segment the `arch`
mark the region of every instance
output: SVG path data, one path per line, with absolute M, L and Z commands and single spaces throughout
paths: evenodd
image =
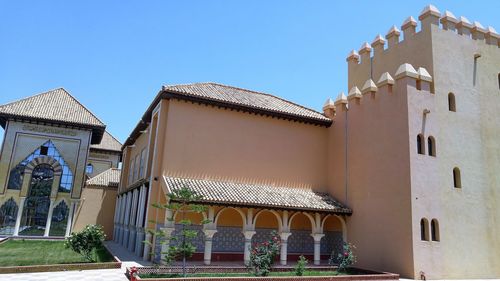
M 346 241 L 347 241 L 347 228 L 345 220 L 340 216 L 335 214 L 336 215 L 327 214 L 329 215 L 325 216 L 321 222 L 321 229 L 323 232 L 325 223 L 328 218 L 333 216 L 339 220 L 341 224 L 342 228 L 342 232 L 343 240 Z
M 12 196 L 11 198 L 4 202 L 0 208 L 0 235 L 11 235 L 14 233 L 14 229 L 16 221 L 18 210 L 18 206 Z
M 31 174 L 36 167 L 40 165 L 45 164 L 51 166 L 53 170 L 54 174 L 54 176 L 60 176 L 62 173 L 62 167 L 58 161 L 52 157 L 50 156 L 42 156 L 35 158 L 26 165 L 25 172 Z
M 439 223 L 437 219 L 436 220 L 435 218 L 431 220 L 431 237 L 432 241 L 440 241 Z
M 295 212 L 290 218 L 287 227 L 289 229 L 291 229 L 292 224 L 293 220 L 297 215 L 301 214 L 305 216 L 309 219 L 311 226 L 311 230 L 313 231 L 317 229 L 315 222 L 315 221 L 314 217 L 310 214 L 306 212 Z
M 428 232 L 429 225 L 428 221 L 426 218 L 422 218 L 420 221 L 420 236 L 422 241 L 429 241 L 429 230 Z
M 217 227 L 220 216 L 223 212 L 230 209 L 234 210 L 241 216 L 243 224 L 242 222 L 242 224 L 244 228 L 247 223 L 246 221 L 246 217 L 242 210 L 238 209 L 240 208 L 229 207 L 225 207 L 220 210 L 219 210 L 215 216 L 214 223 Z
M 448 95 L 448 105 L 449 111 L 454 112 L 456 112 L 456 103 L 455 96 L 454 94 L 450 92 Z
M 456 188 L 460 188 L 462 187 L 461 180 L 461 173 L 459 168 L 457 167 L 456 166 L 453 170 L 453 177 L 454 187 Z
M 202 213 L 193 213 L 196 215 L 194 216 L 199 215 L 203 216 L 202 217 L 202 220 L 207 220 L 207 214 L 204 212 L 200 212 Z M 175 211 L 172 218 L 174 223 L 178 222 L 177 221 L 177 217 L 180 212 L 179 211 Z M 193 220 L 192 223 L 194 225 L 196 224 Z
M 255 228 L 257 220 L 260 215 L 265 212 L 269 212 L 275 216 L 277 220 L 278 224 L 278 229 L 281 233 L 282 229 L 282 220 L 280 214 L 274 210 L 264 209 L 262 209 L 255 214 L 252 224 Z
M 428 144 L 428 155 L 436 157 L 436 142 L 434 137 L 433 136 L 429 136 L 427 140 Z
M 417 153 L 420 154 L 425 154 L 425 150 L 424 137 L 422 134 L 418 134 L 417 137 Z

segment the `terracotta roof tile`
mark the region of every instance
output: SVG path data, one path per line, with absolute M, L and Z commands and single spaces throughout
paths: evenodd
M 87 180 L 86 183 L 87 186 L 92 186 L 111 187 L 118 187 L 121 172 L 120 169 L 115 168 L 111 168 Z
M 320 211 L 326 212 L 350 214 L 352 211 L 337 201 L 328 194 L 314 191 L 308 188 L 297 188 L 291 187 L 228 182 L 212 180 L 192 179 L 171 177 L 163 176 L 169 192 L 179 189 L 183 187 L 188 187 L 199 195 L 203 197 L 203 202 L 242 206 L 256 206 L 274 208 Z
M 114 137 L 108 132 L 106 130 L 100 143 L 98 144 L 94 144 L 89 148 L 93 149 L 104 150 L 121 152 L 121 148 L 122 144 Z
M 250 108 L 263 110 L 270 112 L 282 113 L 293 116 L 300 117 L 307 119 L 313 119 L 319 121 L 330 122 L 331 120 L 320 113 L 316 111 L 275 96 L 268 94 L 230 86 L 208 82 L 206 83 L 196 83 L 190 84 L 165 86 L 163 90 L 200 98 L 238 105 Z

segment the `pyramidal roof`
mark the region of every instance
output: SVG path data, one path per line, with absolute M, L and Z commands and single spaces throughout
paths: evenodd
M 108 132 L 106 130 L 103 135 L 103 137 L 100 143 L 91 145 L 90 149 L 103 150 L 121 152 L 121 150 L 122 144 L 113 136 Z
M 105 124 L 63 88 L 59 88 L 6 104 L 0 106 L 0 124 L 3 128 L 8 119 L 17 119 L 59 124 L 77 127 L 89 128 L 93 130 L 92 143 L 99 143 L 105 128 Z

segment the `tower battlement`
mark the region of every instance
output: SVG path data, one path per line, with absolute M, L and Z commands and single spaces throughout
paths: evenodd
M 397 64 L 392 67 L 399 65 L 405 61 L 397 61 L 403 58 L 410 57 L 410 54 L 416 57 L 421 53 L 425 53 L 426 49 L 424 45 L 429 45 L 431 41 L 431 30 L 437 30 L 453 33 L 457 36 L 461 36 L 464 40 L 469 40 L 478 44 L 489 45 L 500 48 L 500 34 L 491 26 L 485 27 L 478 21 L 471 22 L 467 18 L 462 16 L 457 18 L 454 14 L 449 11 L 442 13 L 433 5 L 428 5 L 423 9 L 418 18 L 418 22 L 413 16 L 408 17 L 402 24 L 400 28 L 393 26 L 387 31 L 385 37 L 380 34 L 375 37 L 371 44 L 367 42 L 363 43 L 358 50 L 352 50 L 348 55 L 346 59 L 348 64 L 349 76 L 349 80 L 348 89 L 352 88 L 354 84 L 358 84 L 367 77 L 374 79 L 382 73 L 395 70 L 389 68 L 381 69 L 382 63 L 388 60 L 396 60 Z M 432 73 L 432 66 L 425 63 L 422 59 L 414 58 L 408 63 L 425 66 Z M 420 21 L 420 30 L 416 30 Z M 378 63 L 378 67 L 374 67 Z

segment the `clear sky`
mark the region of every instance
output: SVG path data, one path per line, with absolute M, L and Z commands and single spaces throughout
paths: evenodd
M 123 142 L 129 134 L 162 85 L 210 81 L 271 93 L 320 111 L 326 97 L 334 97 L 341 91 L 347 91 L 346 56 L 350 50 L 359 48 L 364 41 L 371 42 L 378 33 L 384 35 L 392 25 L 400 26 L 406 17 L 412 15 L 416 18 L 428 1 L 276 1 L 272 0 L 230 1 L 123 1 L 44 1 L 0 0 L 0 105 L 8 102 L 58 87 L 64 87 L 106 123 L 110 132 Z M 448 9 L 458 17 L 462 15 L 473 21 L 478 20 L 485 26 L 491 25 L 500 31 L 500 1 L 433 1 L 441 13 Z M 4 133 L 0 130 L 0 142 Z

